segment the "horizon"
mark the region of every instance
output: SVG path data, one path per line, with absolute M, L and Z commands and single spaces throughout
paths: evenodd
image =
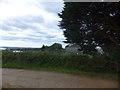
M 46 46 L 50 46 L 54 44 L 54 43 L 50 45 L 46 45 L 43 44 L 41 47 L 37 46 L 39 47 L 33 46 L 0 46 L 0 48 L 12 47 L 21 48 L 41 48 L 43 45 Z M 67 44 L 63 46 L 61 43 L 62 47 L 62 48 L 66 48 L 65 47 Z M 60 43 L 59 42 L 59 44 L 60 44 Z

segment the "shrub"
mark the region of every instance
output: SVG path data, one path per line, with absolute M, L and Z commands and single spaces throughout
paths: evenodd
M 115 73 L 117 68 L 116 65 L 116 61 L 112 59 L 106 55 L 104 54 L 105 55 L 100 55 L 96 54 L 90 55 L 80 54 L 80 55 L 68 53 L 62 52 L 57 52 L 41 51 L 35 51 L 31 52 L 29 51 L 16 53 L 9 51 L 3 51 L 2 54 L 2 59 L 3 67 L 8 64 L 13 64 L 21 66 L 21 67 L 25 65 L 29 65 L 37 67 L 45 66 L 48 67 L 61 67 L 71 69 L 81 70 L 85 71 L 98 72 L 104 72 Z

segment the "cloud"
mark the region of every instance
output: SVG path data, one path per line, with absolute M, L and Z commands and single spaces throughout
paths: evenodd
M 56 14 L 56 13 L 60 12 L 63 7 L 63 1 L 59 2 L 51 2 L 47 3 L 45 2 L 41 2 L 36 5 L 40 8 L 42 8 L 39 6 L 43 6 L 43 9 L 51 13 L 51 12 Z M 61 9 L 61 7 L 62 7 L 62 8 Z
M 3 29 L 1 30 L 7 30 L 5 31 L 10 30 L 15 30 L 12 28 L 16 28 L 18 30 L 19 29 L 23 29 L 21 30 L 32 28 L 30 29 L 35 29 L 35 25 L 32 24 L 36 23 L 40 23 L 38 24 L 43 23 L 44 23 L 44 19 L 40 16 L 17 16 L 19 17 L 10 18 L 4 21 L 1 28 Z
M 43 45 L 44 44 L 48 45 L 52 44 L 56 42 L 59 42 L 63 44 L 65 44 L 61 42 L 65 39 L 63 35 L 63 31 L 59 29 L 58 25 L 58 21 L 62 20 L 56 15 L 61 11 L 63 6 L 63 2 L 42 2 L 39 0 L 4 0 L 0 0 L 0 13 L 1 11 L 0 18 L 0 37 L 1 35 L 0 42 L 2 42 L 0 45 L 3 46 L 32 46 L 39 46 L 39 47 Z

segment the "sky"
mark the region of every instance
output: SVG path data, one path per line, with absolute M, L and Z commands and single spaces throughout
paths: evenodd
M 62 42 L 66 39 L 65 38 L 63 34 L 63 30 L 61 30 L 58 26 L 58 24 L 61 19 L 60 17 L 59 19 L 58 13 L 62 11 L 64 5 L 62 0 L 54 0 L 50 2 L 50 0 L 48 3 L 48 0 L 0 0 L 0 46 L 26 47 L 41 47 L 43 44 L 49 46 L 53 44 L 54 43 L 60 43 L 64 46 L 67 45 Z

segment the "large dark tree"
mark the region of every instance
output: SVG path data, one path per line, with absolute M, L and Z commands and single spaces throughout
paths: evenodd
M 94 51 L 96 46 L 101 46 L 103 49 L 107 47 L 107 48 L 113 46 L 119 46 L 120 44 L 120 25 L 119 21 L 120 17 L 120 7 L 119 3 L 102 2 L 96 3 L 84 2 L 86 3 L 74 2 L 65 2 L 64 5 L 65 5 L 62 12 L 58 14 L 62 19 L 59 24 L 60 28 L 64 30 L 64 35 L 66 38 L 66 43 L 74 43 L 80 45 L 81 49 L 88 52 L 90 51 Z

